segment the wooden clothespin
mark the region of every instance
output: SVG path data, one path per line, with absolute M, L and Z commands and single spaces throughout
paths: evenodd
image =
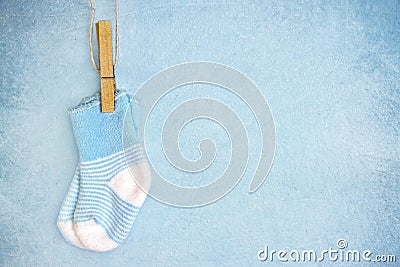
M 101 20 L 96 23 L 96 30 L 98 42 L 98 49 L 100 70 L 101 94 L 101 112 L 114 112 L 114 101 L 115 81 L 112 52 L 112 40 L 111 21 L 107 20 Z

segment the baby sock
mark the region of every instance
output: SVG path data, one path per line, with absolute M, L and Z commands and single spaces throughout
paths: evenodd
M 73 128 L 79 152 L 79 192 L 74 213 L 74 219 L 73 230 L 83 246 L 88 249 L 98 251 L 107 251 L 115 248 L 126 239 L 130 231 L 141 206 L 146 198 L 150 183 L 150 169 L 142 147 L 138 144 L 132 112 L 131 97 L 122 91 L 115 91 L 115 111 L 111 113 L 101 113 L 100 108 L 100 94 L 84 99 L 78 107 L 71 109 L 70 113 Z M 140 181 L 141 188 L 136 181 Z
M 73 223 L 74 213 L 79 192 L 79 165 L 78 165 L 68 191 L 67 195 L 64 200 L 61 207 L 57 220 L 57 225 L 60 231 L 65 239 L 72 244 L 81 248 L 85 248 L 81 242 L 78 238 L 73 228 Z

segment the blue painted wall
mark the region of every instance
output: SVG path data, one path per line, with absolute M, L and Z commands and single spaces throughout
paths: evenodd
M 127 241 L 117 250 L 103 254 L 80 250 L 65 242 L 55 225 L 58 211 L 72 177 L 78 157 L 67 109 L 100 89 L 98 75 L 92 68 L 88 49 L 89 1 L 1 1 L 0 8 L 0 266 L 126 266 L 164 265 L 173 266 L 192 265 L 266 265 L 257 261 L 257 251 L 267 245 L 272 248 L 323 249 L 334 247 L 338 238 L 346 238 L 351 249 L 369 249 L 380 254 L 396 254 L 400 262 L 400 206 L 398 194 L 400 189 L 400 3 L 396 1 L 353 1 L 339 4 L 328 1 L 225 1 L 120 1 L 120 61 L 116 71 L 118 87 L 133 93 L 148 78 L 169 66 L 190 61 L 212 61 L 228 65 L 243 72 L 255 82 L 266 96 L 275 118 L 277 143 L 276 158 L 267 180 L 255 194 L 248 194 L 247 189 L 257 163 L 251 158 L 244 179 L 229 195 L 214 204 L 194 209 L 181 209 L 164 205 L 152 199 L 147 200 Z M 187 158 L 197 158 L 197 152 L 191 138 L 197 129 L 206 129 L 201 134 L 225 137 L 215 125 L 205 126 L 200 122 L 183 133 L 182 149 Z M 167 97 L 154 116 L 165 114 L 170 106 L 195 95 L 192 90 L 181 88 L 175 95 Z M 97 0 L 96 19 L 113 18 L 114 1 Z M 209 87 L 204 93 L 232 101 L 233 96 Z M 172 176 L 171 181 L 187 185 L 192 181 L 182 181 L 165 167 L 164 172 Z M 160 135 L 156 123 L 148 138 L 158 140 Z M 259 153 L 256 142 L 251 139 L 252 155 Z M 257 137 L 256 128 L 248 124 L 248 131 Z M 224 167 L 223 156 L 214 171 Z M 243 117 L 249 111 L 238 107 Z

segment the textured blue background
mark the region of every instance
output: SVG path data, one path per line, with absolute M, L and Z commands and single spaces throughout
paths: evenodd
M 277 135 L 277 148 L 275 162 L 266 182 L 255 194 L 248 194 L 247 189 L 256 165 L 252 159 L 243 181 L 226 197 L 212 205 L 194 209 L 181 209 L 167 206 L 151 199 L 147 200 L 127 241 L 117 250 L 103 254 L 80 250 L 65 242 L 55 226 L 56 217 L 77 163 L 77 151 L 67 110 L 82 98 L 99 90 L 99 79 L 90 62 L 88 46 L 89 1 L 10 1 L 0 0 L 0 7 L 0 223 L 0 266 L 43 266 L 200 265 L 258 265 L 256 252 L 266 244 L 272 248 L 325 249 L 335 245 L 337 238 L 346 238 L 351 249 L 369 249 L 377 253 L 396 254 L 400 261 L 400 224 L 399 195 L 400 185 L 400 14 L 398 1 L 354 1 L 347 3 L 279 1 L 120 1 L 120 62 L 116 71 L 118 87 L 133 92 L 150 76 L 169 66 L 183 62 L 203 60 L 226 64 L 243 72 L 257 84 L 267 98 L 275 119 Z M 197 157 L 191 138 L 201 122 L 184 132 L 183 151 L 189 159 Z M 96 19 L 113 18 L 114 1 L 98 0 Z M 163 106 L 156 111 L 162 116 L 174 102 L 197 94 L 190 90 L 166 98 Z M 209 89 L 209 93 L 230 101 L 232 96 Z M 209 125 L 204 135 L 220 133 L 220 128 Z M 150 138 L 157 139 L 161 134 L 155 130 Z

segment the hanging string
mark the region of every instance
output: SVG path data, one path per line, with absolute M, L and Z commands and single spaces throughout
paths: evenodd
M 89 40 L 90 52 L 92 64 L 94 68 L 97 72 L 101 72 L 95 61 L 93 51 L 93 40 L 92 42 L 93 34 L 93 27 L 95 14 L 95 10 L 93 0 L 90 0 L 91 10 L 90 28 L 89 33 Z M 115 57 L 113 65 L 114 69 L 116 68 L 118 61 L 118 44 L 119 46 L 118 37 L 118 0 L 116 0 L 115 23 Z

